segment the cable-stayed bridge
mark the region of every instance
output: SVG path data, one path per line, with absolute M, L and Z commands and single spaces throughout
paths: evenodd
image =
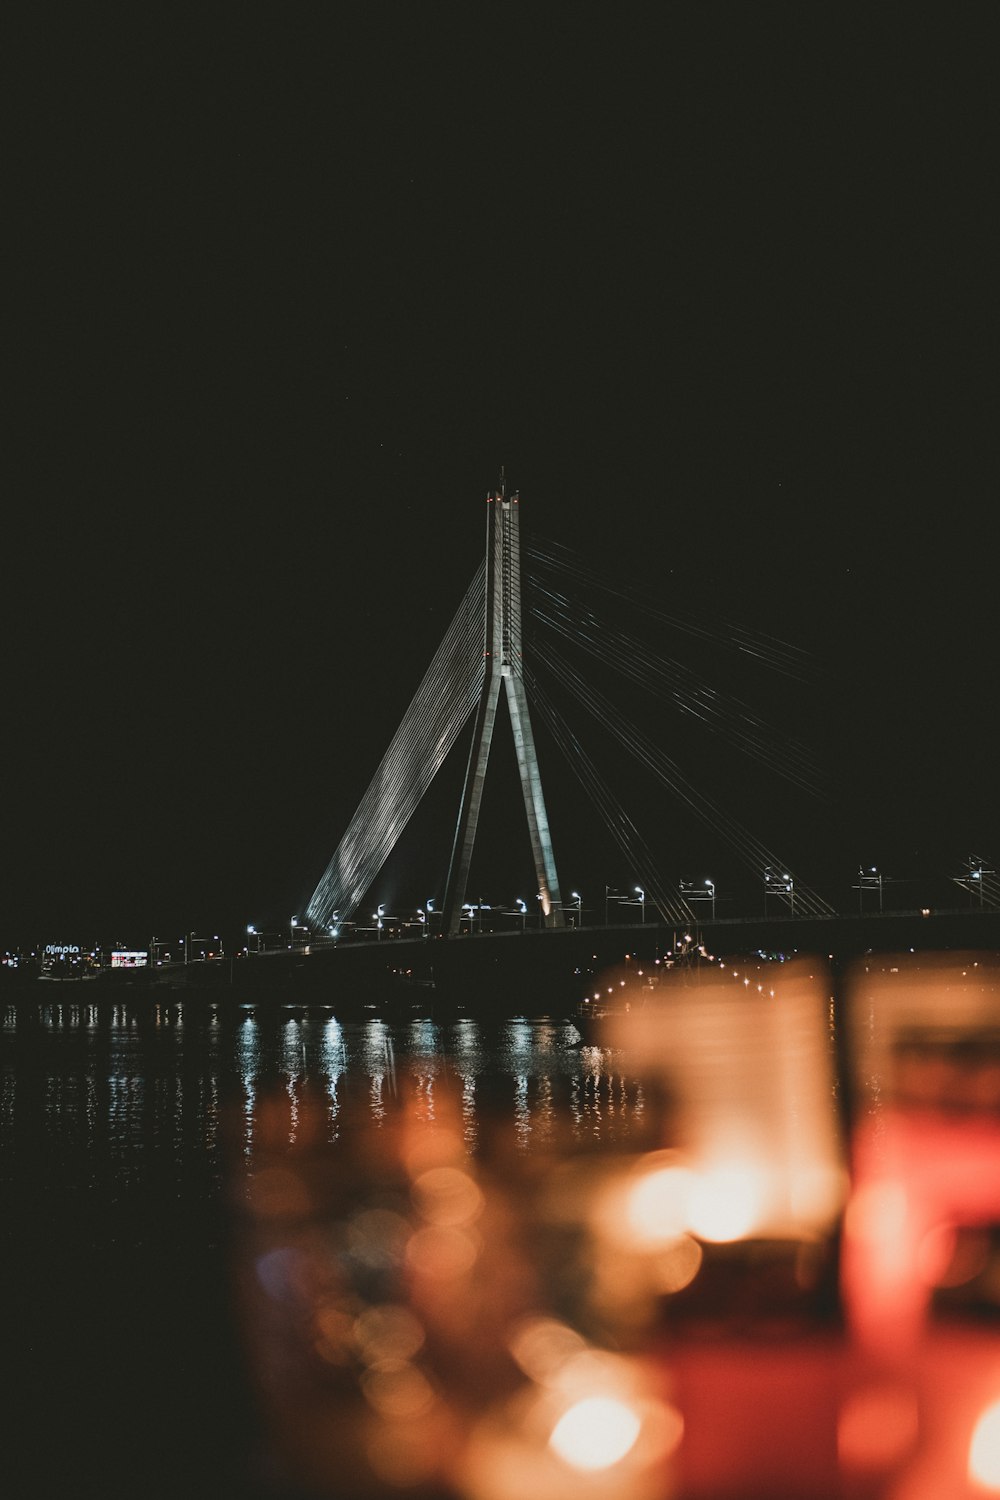
M 616 743 L 623 765 L 630 761 L 689 817 L 699 819 L 716 847 L 724 846 L 761 887 L 795 915 L 820 918 L 834 914 L 832 904 L 795 874 L 786 853 L 775 849 L 697 786 L 661 742 L 613 703 L 606 685 L 624 682 L 644 697 L 656 698 L 810 800 L 822 797 L 824 770 L 807 746 L 771 726 L 751 705 L 709 686 L 694 665 L 601 616 L 601 603 L 614 605 L 624 592 L 560 544 L 538 540 L 522 548 L 519 495 L 508 495 L 503 480 L 487 497 L 486 552 L 385 754 L 314 891 L 304 919 L 313 931 L 327 931 L 350 920 L 371 891 L 433 781 L 471 723 L 471 735 L 444 888 L 444 932 L 459 932 L 501 695 L 505 696 L 516 755 L 521 795 L 544 926 L 554 930 L 563 925 L 565 906 L 536 745 L 535 724 L 543 725 L 599 816 L 609 838 L 640 883 L 644 899 L 665 923 L 695 923 L 700 913 L 674 879 L 667 879 L 637 808 L 628 808 L 563 706 L 570 702 Z M 676 635 L 724 644 L 739 656 L 792 681 L 807 681 L 812 670 L 808 652 L 730 621 L 689 619 L 657 598 L 640 603 L 661 640 Z M 572 652 L 593 664 L 586 673 L 570 659 Z

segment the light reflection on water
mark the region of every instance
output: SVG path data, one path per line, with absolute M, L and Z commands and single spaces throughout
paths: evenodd
M 193 1156 L 209 1161 L 217 1181 L 223 1172 L 223 1140 L 232 1141 L 248 1167 L 257 1149 L 263 1101 L 284 1098 L 291 1145 L 300 1131 L 304 1096 L 323 1100 L 323 1128 L 331 1147 L 338 1141 L 347 1094 L 355 1110 L 360 1096 L 372 1128 L 381 1128 L 403 1093 L 431 1120 L 445 1093 L 454 1101 L 470 1155 L 480 1148 L 485 1118 L 506 1120 L 519 1153 L 552 1145 L 557 1136 L 591 1146 L 627 1140 L 643 1124 L 644 1096 L 640 1084 L 617 1073 L 615 1054 L 581 1045 L 576 1028 L 564 1021 L 518 1017 L 488 1025 L 468 1016 L 441 1024 L 424 1018 L 390 1024 L 380 1019 L 342 1022 L 322 1011 L 247 1011 L 183 1002 L 146 1008 L 51 1002 L 30 1011 L 7 1006 L 0 1015 L 4 1045 L 0 1073 L 0 1158 L 6 1175 L 17 1172 L 18 1153 L 35 1154 L 42 1145 L 88 1157 L 88 1171 L 128 1184 L 139 1178 L 150 1160 L 169 1160 L 180 1171 Z

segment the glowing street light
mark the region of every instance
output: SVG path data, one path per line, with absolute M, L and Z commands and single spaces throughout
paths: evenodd
M 965 862 L 966 867 L 963 875 L 952 877 L 957 885 L 968 892 L 974 903 L 982 907 L 987 904 L 996 904 L 993 891 L 987 889 L 989 883 L 988 878 L 996 873 L 992 868 L 988 868 L 981 857 L 972 855 Z
M 637 885 L 634 889 L 640 899 L 641 915 L 641 921 L 644 925 L 645 917 L 645 909 L 646 893 L 644 889 Z
M 522 898 L 518 897 L 516 903 L 521 919 L 521 931 L 524 932 L 526 927 L 526 921 L 527 907 L 526 903 Z
M 582 928 L 582 898 L 579 893 L 574 891 L 571 895 L 576 904 L 577 918 L 577 928 Z
M 254 924 L 247 924 L 246 931 L 247 937 L 255 939 L 254 947 L 255 951 L 259 953 L 261 949 L 261 936 L 258 932 Z M 250 950 L 250 945 L 248 940 L 247 950 L 248 954 Z
M 768 867 L 764 873 L 765 916 L 767 912 L 767 897 L 771 894 L 787 900 L 791 914 L 794 915 L 794 879 L 788 872 L 777 874 Z
M 857 888 L 859 892 L 859 913 L 863 912 L 864 906 L 864 894 L 866 890 L 877 890 L 878 894 L 879 913 L 883 912 L 883 877 L 876 867 L 872 866 L 867 868 L 859 867 L 859 880 Z
M 376 922 L 377 930 L 377 935 L 378 941 L 382 941 L 383 929 L 383 917 L 385 908 L 383 903 L 378 906 L 377 911 L 373 915 Z

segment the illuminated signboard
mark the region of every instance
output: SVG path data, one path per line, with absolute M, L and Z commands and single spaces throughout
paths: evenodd
M 148 961 L 148 953 L 144 951 L 113 951 L 111 955 L 111 968 L 136 968 L 146 966 Z

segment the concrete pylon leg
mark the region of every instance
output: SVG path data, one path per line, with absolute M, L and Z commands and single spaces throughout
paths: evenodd
M 560 927 L 564 925 L 562 902 L 548 822 L 524 683 L 520 675 L 505 677 L 505 684 L 538 887 L 545 925 Z

